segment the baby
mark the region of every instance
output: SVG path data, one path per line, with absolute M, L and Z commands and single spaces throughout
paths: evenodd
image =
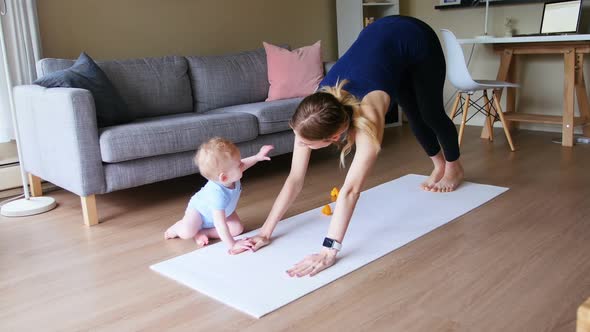
M 200 173 L 209 181 L 189 201 L 184 217 L 169 228 L 165 233 L 165 239 L 170 239 L 178 237 L 185 239 L 193 238 L 200 247 L 207 245 L 210 238 L 219 238 L 228 245 L 230 254 L 236 254 L 251 249 L 252 244 L 248 238 L 236 241 L 233 237 L 242 233 L 244 229 L 235 210 L 241 193 L 241 187 L 240 180 L 244 171 L 258 162 L 271 159 L 266 155 L 274 148 L 271 144 L 263 146 L 257 154 L 241 160 L 240 152 L 236 146 L 228 140 L 216 137 L 201 145 L 194 159 L 195 164 L 199 167 Z

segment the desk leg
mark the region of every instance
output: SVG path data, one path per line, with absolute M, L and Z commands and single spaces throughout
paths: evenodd
M 516 112 L 516 88 L 506 88 L 506 113 Z M 518 65 L 518 60 L 515 56 L 511 63 L 508 73 L 507 82 L 516 82 L 516 76 Z M 516 123 L 511 121 L 506 121 L 507 127 L 508 125 L 508 130 L 512 131 L 516 127 Z
M 574 49 L 568 49 L 564 54 L 564 71 L 565 75 L 564 84 L 564 102 L 562 132 L 562 146 L 569 147 L 573 147 L 574 99 L 575 73 L 575 53 Z
M 513 57 L 513 49 L 505 49 L 502 54 L 500 65 L 497 76 L 497 80 L 506 81 L 508 77 L 511 64 Z M 483 126 L 481 137 L 483 139 L 490 139 L 490 134 L 488 130 L 487 126 Z M 501 100 L 502 91 L 499 91 L 497 95 L 498 100 Z M 508 110 L 510 109 L 508 106 Z
M 575 86 L 576 94 L 578 102 L 578 106 L 581 116 L 585 123 L 583 126 L 583 133 L 585 137 L 590 137 L 590 109 L 585 83 L 583 69 L 584 57 L 584 53 L 576 54 L 576 61 L 575 72 L 576 70 Z

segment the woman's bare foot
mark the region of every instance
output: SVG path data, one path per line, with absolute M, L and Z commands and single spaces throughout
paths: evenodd
M 446 162 L 445 170 L 444 175 L 435 185 L 432 189 L 432 191 L 439 192 L 449 192 L 453 191 L 460 185 L 463 180 L 464 176 L 464 171 L 461 164 L 459 160 L 451 162 Z
M 443 156 L 442 152 L 440 152 L 431 158 L 434 164 L 434 168 L 431 174 L 426 181 L 423 182 L 420 186 L 422 190 L 428 191 L 432 191 L 434 187 L 443 177 L 445 173 L 445 169 L 446 163 Z
M 444 168 L 439 168 L 435 167 L 428 179 L 426 180 L 421 184 L 421 188 L 426 191 L 432 191 L 433 189 L 436 185 L 443 177 L 445 172 Z
M 173 230 L 174 226 L 172 226 L 166 230 L 164 236 L 164 237 L 166 240 L 171 239 L 178 237 L 178 234 Z
M 199 248 L 206 246 L 208 244 L 209 240 L 208 236 L 201 230 L 195 235 L 194 239 L 196 243 Z

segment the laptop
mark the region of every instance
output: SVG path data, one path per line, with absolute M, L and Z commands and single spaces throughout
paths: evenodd
M 514 37 L 525 36 L 543 36 L 552 35 L 575 34 L 579 32 L 582 9 L 582 0 L 563 0 L 557 1 L 545 2 L 542 19 L 541 21 L 540 32 L 529 34 L 515 34 Z

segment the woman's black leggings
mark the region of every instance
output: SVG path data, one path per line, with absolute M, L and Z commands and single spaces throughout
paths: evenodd
M 443 87 L 445 82 L 446 66 L 442 48 L 436 35 L 432 32 L 434 36 L 431 40 L 431 52 L 421 61 L 406 68 L 399 87 L 397 101 L 406 115 L 409 122 L 410 127 L 427 154 L 431 157 L 439 153 L 442 145 L 445 161 L 456 161 L 460 156 L 457 131 L 455 126 L 445 112 L 443 98 Z

